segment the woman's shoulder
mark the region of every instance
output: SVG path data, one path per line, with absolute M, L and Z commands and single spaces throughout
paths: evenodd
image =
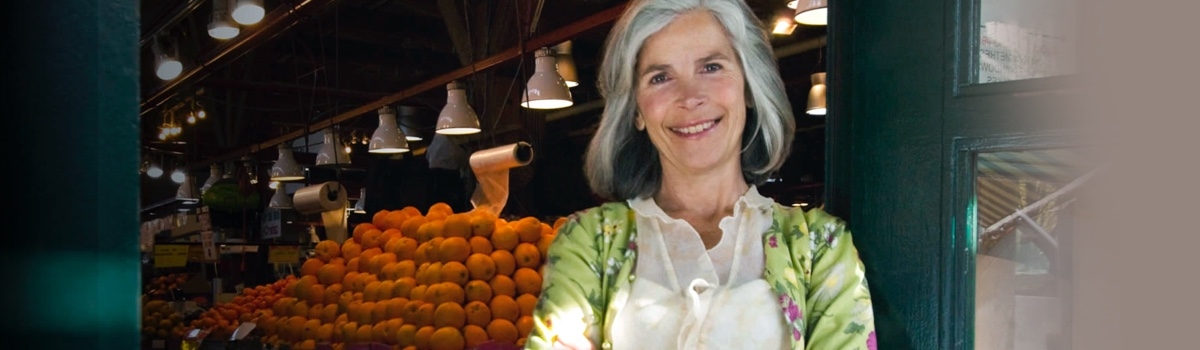
M 570 215 L 568 219 L 572 221 L 576 221 L 582 223 L 602 220 L 606 219 L 610 220 L 618 218 L 624 218 L 628 217 L 632 210 L 629 206 L 627 202 L 621 201 L 610 201 L 599 205 L 577 211 Z

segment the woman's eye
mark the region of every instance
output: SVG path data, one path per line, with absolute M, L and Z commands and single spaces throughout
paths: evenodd
M 705 65 L 704 64 L 703 71 L 706 72 L 713 72 L 721 70 L 723 68 L 720 64 L 714 63 L 710 63 Z
M 655 85 L 666 81 L 667 78 L 665 74 L 660 73 L 651 77 L 649 81 L 650 84 Z

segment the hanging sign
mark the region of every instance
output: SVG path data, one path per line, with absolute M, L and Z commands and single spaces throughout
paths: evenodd
M 197 209 L 197 219 L 200 224 L 200 231 L 212 231 L 211 219 L 208 207 L 206 206 L 202 206 Z
M 277 238 L 281 236 L 281 210 L 274 208 L 267 208 L 263 213 L 262 238 L 267 239 Z
M 203 250 L 203 256 L 206 261 L 214 261 L 218 260 L 219 255 L 215 244 L 214 237 L 214 233 L 211 231 L 202 231 L 200 234 L 202 250 Z
M 294 263 L 299 262 L 299 246 L 270 246 L 269 250 L 268 261 L 270 263 Z
M 164 245 L 156 245 L 154 249 L 154 266 L 157 268 L 181 267 L 186 266 L 188 258 L 188 245 Z

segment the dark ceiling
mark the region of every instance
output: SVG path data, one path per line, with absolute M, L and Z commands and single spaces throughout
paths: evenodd
M 468 152 L 519 141 L 531 142 L 538 154 L 531 168 L 549 174 L 529 175 L 533 181 L 561 182 L 540 187 L 541 191 L 580 185 L 582 180 L 560 180 L 565 177 L 580 177 L 581 154 L 599 118 L 598 95 L 594 86 L 599 51 L 613 20 L 625 5 L 625 0 L 265 0 L 266 16 L 258 25 L 242 26 L 240 36 L 224 41 L 209 37 L 206 30 L 212 9 L 212 0 L 143 0 L 141 4 L 142 27 L 141 108 L 143 156 L 148 160 L 186 166 L 201 182 L 208 175 L 208 166 L 251 157 L 261 177 L 277 156 L 273 145 L 337 125 L 340 136 L 368 136 L 378 123 L 375 109 L 381 105 L 417 107 L 417 118 L 401 122 L 417 128 L 425 140 L 413 143 L 414 152 L 402 157 L 420 159 L 433 135 L 433 123 L 446 98 L 444 84 L 448 77 L 461 79 L 468 87 L 470 102 L 481 118 L 483 133 L 453 138 Z M 803 114 L 812 73 L 823 70 L 822 50 L 826 28 L 801 25 L 790 35 L 772 35 L 786 88 L 794 108 L 798 130 L 793 154 L 780 174 L 781 182 L 763 186 L 763 192 L 782 202 L 819 200 L 823 163 L 824 119 Z M 521 86 L 532 70 L 531 44 L 553 45 L 569 38 L 582 85 L 572 89 L 575 106 L 553 111 L 526 110 L 517 106 Z M 177 47 L 184 65 L 184 75 L 168 82 L 156 78 L 150 42 L 156 38 L 167 48 Z M 171 196 L 175 185 L 168 180 L 143 178 L 143 203 L 152 203 Z M 764 23 L 770 23 L 786 9 L 784 0 L 747 0 Z M 363 144 L 354 145 L 352 157 L 356 168 L 368 170 L 376 163 Z M 159 127 L 172 116 L 183 132 L 166 140 L 159 140 Z M 204 109 L 208 117 L 192 125 L 185 120 L 192 107 Z M 589 197 L 567 204 L 543 203 L 539 207 L 585 206 Z M 312 164 L 313 152 L 296 151 L 301 163 Z M 352 188 L 366 185 L 342 178 Z M 530 212 L 556 212 L 552 210 L 526 210 Z

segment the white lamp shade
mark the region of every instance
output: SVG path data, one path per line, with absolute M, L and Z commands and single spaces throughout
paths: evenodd
M 827 25 L 827 6 L 828 0 L 799 0 L 796 9 L 795 19 L 797 23 L 809 25 Z
M 156 163 L 151 163 L 149 167 L 145 173 L 152 178 L 157 179 L 163 175 L 163 169 Z
M 265 15 L 265 10 L 262 3 L 262 0 L 238 0 L 235 5 L 232 14 L 233 17 L 236 22 L 245 25 L 255 24 L 262 20 Z
M 292 149 L 280 145 L 278 159 L 273 165 L 270 172 L 270 179 L 273 181 L 295 181 L 304 179 L 304 175 L 303 170 L 295 160 Z
M 409 106 L 400 106 L 398 109 L 399 113 L 398 122 L 399 126 L 407 141 L 421 141 L 424 140 L 416 126 L 418 125 L 418 118 L 416 114 L 416 108 Z
M 527 83 L 526 90 L 522 97 L 521 105 L 526 108 L 537 109 L 552 109 L 563 108 L 574 105 L 569 88 L 563 78 L 558 72 L 555 64 L 556 60 L 552 50 L 544 48 L 537 51 L 535 55 L 535 71 Z
M 179 76 L 182 71 L 182 64 L 177 58 L 164 56 L 157 59 L 156 72 L 156 76 L 163 80 L 170 80 Z
M 199 201 L 199 197 L 196 192 L 194 181 L 191 176 L 185 174 L 183 179 L 176 193 L 176 199 L 185 201 L 194 202 Z
M 334 133 L 326 130 L 324 134 L 324 141 L 316 157 L 316 166 L 330 166 L 347 165 L 351 164 L 349 154 L 344 147 L 339 146 Z
M 825 77 L 826 73 L 814 73 L 811 78 L 812 80 L 812 86 L 809 93 L 806 113 L 810 115 L 826 115 L 826 92 L 827 86 L 825 83 Z
M 238 27 L 227 21 L 215 21 L 209 23 L 208 28 L 208 33 L 212 38 L 224 40 L 236 37 L 240 33 L 240 29 Z
M 200 189 L 201 193 L 205 193 L 210 188 L 218 181 L 222 178 L 222 173 L 221 168 L 219 164 L 212 164 L 210 167 L 210 175 Z
M 270 208 L 283 209 L 289 209 L 293 208 L 293 202 L 291 197 L 286 191 L 286 185 L 280 184 L 276 186 L 274 194 L 270 200 L 268 207 Z
M 440 113 L 436 125 L 436 133 L 448 135 L 459 135 L 472 134 L 480 132 L 480 124 L 477 116 L 475 112 L 468 103 L 465 91 L 460 84 L 456 82 L 447 83 L 447 103 Z
M 579 85 L 578 73 L 577 73 L 575 61 L 571 52 L 572 42 L 570 41 L 566 41 L 555 46 L 556 58 L 556 67 L 559 74 L 564 80 L 567 86 L 572 88 Z
M 360 191 L 359 198 L 356 202 L 353 208 L 353 212 L 359 214 L 366 214 L 365 205 L 365 192 L 366 194 L 365 188 L 361 188 Z
M 398 127 L 395 113 L 392 108 L 386 106 L 379 109 L 379 125 L 373 133 L 369 143 L 369 153 L 381 153 L 386 154 L 401 153 L 410 151 L 408 143 L 404 133 Z

